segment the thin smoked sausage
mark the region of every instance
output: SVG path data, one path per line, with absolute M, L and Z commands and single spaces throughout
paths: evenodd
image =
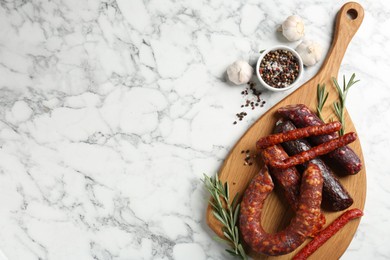
M 327 134 L 335 132 L 341 129 L 341 122 L 332 122 L 327 124 L 318 126 L 310 126 L 303 128 L 296 129 L 280 133 L 273 134 L 260 139 L 257 141 L 256 146 L 259 150 L 270 146 L 288 141 L 293 140 L 309 137 L 310 136 Z
M 357 136 L 355 132 L 351 132 L 344 135 L 335 139 L 333 139 L 325 143 L 319 145 L 308 150 L 292 156 L 284 160 L 278 158 L 268 157 L 263 157 L 266 164 L 272 167 L 277 168 L 284 169 L 304 163 L 317 157 L 318 156 L 326 154 L 336 149 L 346 145 L 356 140 Z

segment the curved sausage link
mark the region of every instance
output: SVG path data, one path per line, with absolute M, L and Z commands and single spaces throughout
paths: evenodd
M 288 227 L 282 231 L 272 234 L 266 233 L 261 225 L 261 215 L 265 200 L 274 186 L 271 178 L 265 166 L 260 172 L 250 183 L 244 195 L 241 203 L 240 220 L 240 229 L 244 240 L 251 248 L 254 252 L 270 255 L 279 255 L 286 254 L 293 251 L 303 243 L 307 237 L 311 235 L 315 229 L 320 215 L 320 208 L 322 193 L 321 193 L 323 181 L 321 173 L 319 169 L 316 165 L 309 163 L 307 168 L 302 177 L 299 205 L 295 216 L 291 221 Z
M 269 171 L 274 180 L 278 183 L 287 201 L 294 211 L 297 212 L 299 207 L 299 191 L 301 180 L 301 175 L 294 166 L 286 169 L 281 169 L 269 167 Z M 275 146 L 268 147 L 262 150 L 261 153 L 262 157 L 277 158 L 283 160 L 288 158 L 288 155 L 285 151 L 281 145 L 273 145 Z M 313 235 L 320 231 L 326 222 L 325 216 L 321 213 L 318 220 L 316 227 L 313 231 Z
M 319 145 L 308 150 L 292 156 L 284 160 L 277 159 L 273 158 L 264 157 L 265 163 L 275 168 L 279 168 L 284 169 L 304 163 L 317 157 L 328 153 L 336 149 L 344 146 L 356 140 L 357 136 L 355 132 L 351 132 L 344 135 L 335 139 L 333 139 L 325 143 Z
M 267 136 L 262 138 L 257 141 L 256 145 L 258 149 L 263 149 L 270 146 L 288 141 L 304 138 L 311 136 L 315 136 L 333 133 L 341 129 L 341 122 L 332 122 L 327 124 L 317 126 L 317 125 L 313 126 L 309 126 L 304 128 L 299 128 L 288 131 L 282 133 L 278 133 Z
M 276 181 L 279 185 L 287 201 L 294 211 L 297 212 L 299 205 L 299 191 L 301 180 L 301 176 L 295 167 L 291 167 L 286 169 L 271 168 L 270 166 L 269 171 L 271 175 Z M 273 145 L 275 146 L 268 147 L 261 151 L 262 158 L 263 157 L 278 158 L 283 160 L 288 158 L 288 155 L 284 150 L 282 146 L 278 145 Z M 325 216 L 321 213 L 318 220 L 317 224 L 313 231 L 313 235 L 320 231 L 326 222 Z
M 282 189 L 284 195 L 290 205 L 294 211 L 298 211 L 299 193 L 299 188 L 301 180 L 300 174 L 295 167 L 292 167 L 285 169 L 269 168 L 269 172 L 273 178 Z M 288 158 L 288 155 L 280 145 L 276 145 L 265 148 L 261 153 L 262 157 L 274 158 L 278 158 L 284 160 Z

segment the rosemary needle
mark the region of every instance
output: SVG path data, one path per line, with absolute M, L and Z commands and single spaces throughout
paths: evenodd
M 215 237 L 216 240 L 222 242 L 228 242 L 232 248 L 225 250 L 230 254 L 236 257 L 238 257 L 244 260 L 248 259 L 240 241 L 240 236 L 238 230 L 237 224 L 238 220 L 238 216 L 240 209 L 240 205 L 241 204 L 237 203 L 238 198 L 237 193 L 230 204 L 230 199 L 229 188 L 228 183 L 222 184 L 217 175 L 214 177 L 210 177 L 204 174 L 204 178 L 202 181 L 209 192 L 212 198 L 209 202 L 213 210 L 213 214 L 218 221 L 223 225 L 222 230 L 224 235 L 227 240 L 222 239 L 218 237 Z
M 320 85 L 319 83 L 317 86 L 317 113 L 320 119 L 324 122 L 324 120 L 322 116 L 322 110 L 327 99 L 329 94 L 329 92 L 326 92 L 325 94 L 325 84 Z
M 332 77 L 333 82 L 338 92 L 339 96 L 339 100 L 334 102 L 333 104 L 336 116 L 337 116 L 340 121 L 342 125 L 342 127 L 339 131 L 339 136 L 344 135 L 345 129 L 345 119 L 344 114 L 347 95 L 348 91 L 355 83 L 359 82 L 359 80 L 354 80 L 355 78 L 355 74 L 354 72 L 348 82 L 346 84 L 345 75 L 343 75 L 343 85 L 342 89 L 338 83 L 336 78 Z

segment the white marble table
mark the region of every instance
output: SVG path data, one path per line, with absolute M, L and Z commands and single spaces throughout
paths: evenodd
M 235 142 L 257 118 L 287 94 L 263 91 L 262 98 L 267 102 L 264 107 L 249 111 L 247 117 L 236 125 L 232 124 L 243 100 L 240 94 L 245 86 L 231 86 L 224 80 L 224 72 L 228 64 L 239 58 L 255 61 L 258 51 L 280 43 L 295 47 L 298 43 L 288 43 L 274 30 L 288 15 L 299 14 L 305 19 L 306 36 L 319 42 L 328 50 L 332 36 L 334 16 L 344 1 L 195 1 L 145 0 L 71 1 L 15 1 L 0 1 L 0 248 L 8 259 L 197 259 L 228 259 L 223 246 L 212 240 L 212 234 L 205 223 L 205 209 L 208 197 L 200 180 L 203 174 L 213 175 Z M 352 243 L 342 259 L 390 259 L 390 221 L 390 175 L 387 167 L 389 142 L 390 68 L 390 1 L 360 1 L 366 10 L 364 22 L 348 48 L 339 73 L 350 76 L 354 71 L 361 82 L 350 91 L 347 106 L 357 128 L 365 155 L 368 188 L 365 215 Z M 314 75 L 319 68 L 320 64 L 306 70 L 304 81 Z

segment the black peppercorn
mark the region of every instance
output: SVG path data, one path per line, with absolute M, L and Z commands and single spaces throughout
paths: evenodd
M 290 85 L 295 81 L 298 76 L 299 72 L 299 63 L 297 58 L 292 52 L 285 50 L 274 50 L 266 54 L 262 60 L 260 65 L 259 72 L 261 77 L 266 83 L 272 87 L 277 88 L 284 88 Z

